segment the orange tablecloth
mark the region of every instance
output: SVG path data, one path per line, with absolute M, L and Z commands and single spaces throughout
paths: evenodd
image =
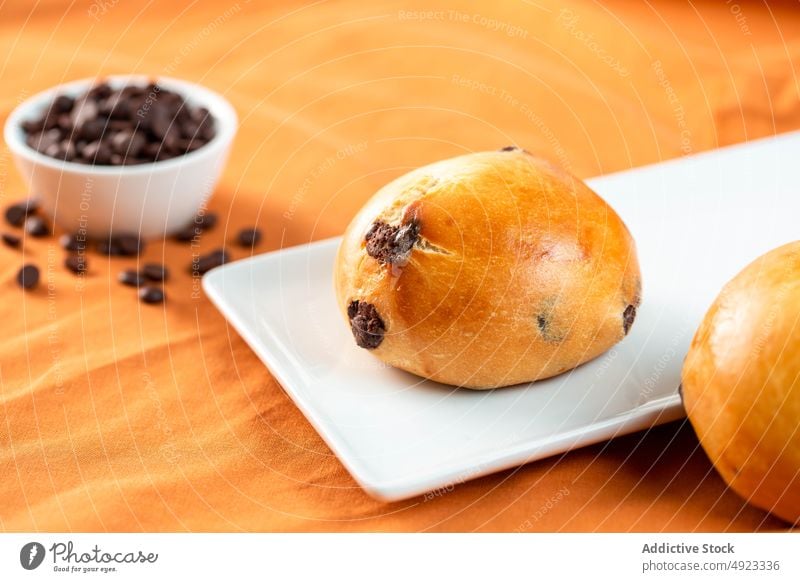
M 207 249 L 219 246 L 241 227 L 258 223 L 267 233 L 259 252 L 339 234 L 361 203 L 382 183 L 414 166 L 459 153 L 517 143 L 561 161 L 583 178 L 799 128 L 797 64 L 800 53 L 800 15 L 792 3 L 678 2 L 608 3 L 434 0 L 402 5 L 388 2 L 137 2 L 97 0 L 93 3 L 7 1 L 0 6 L 0 110 L 3 116 L 33 92 L 72 79 L 117 72 L 167 74 L 203 83 L 225 94 L 239 110 L 241 126 L 230 163 L 210 207 L 221 214 L 221 225 L 202 242 Z M 687 425 L 676 423 L 456 486 L 437 496 L 389 504 L 374 501 L 358 487 L 255 356 L 204 297 L 193 294 L 188 249 L 174 242 L 150 245 L 143 259 L 165 260 L 174 272 L 166 308 L 141 305 L 115 276 L 136 261 L 90 256 L 91 269 L 83 289 L 61 266 L 62 252 L 54 239 L 25 240 L 25 251 L 0 248 L 0 530 L 404 530 L 510 531 L 751 530 L 784 526 L 726 491 Z M 7 204 L 26 195 L 6 149 L 0 150 L 0 203 Z M 13 281 L 23 257 L 42 266 L 44 282 L 34 293 L 23 293 Z

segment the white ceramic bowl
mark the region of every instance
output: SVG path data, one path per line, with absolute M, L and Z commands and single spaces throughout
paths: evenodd
M 86 79 L 57 86 L 38 94 L 19 105 L 9 116 L 5 125 L 4 136 L 18 167 L 29 187 L 31 196 L 38 199 L 44 212 L 68 232 L 80 232 L 95 238 L 106 237 L 112 234 L 137 234 L 144 238 L 162 237 L 172 233 L 189 223 L 211 195 L 223 169 L 238 123 L 236 112 L 228 101 L 213 91 L 189 82 L 163 77 L 154 78 L 160 87 L 180 93 L 189 105 L 206 107 L 215 120 L 216 135 L 208 143 L 193 152 L 171 159 L 147 164 L 124 166 L 95 166 L 62 161 L 41 154 L 27 145 L 21 123 L 42 113 L 58 94 L 79 95 L 101 80 L 106 81 L 113 87 L 134 84 L 144 85 L 154 79 L 146 76 L 116 75 L 95 79 Z

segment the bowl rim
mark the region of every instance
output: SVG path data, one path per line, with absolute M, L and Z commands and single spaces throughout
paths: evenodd
M 225 97 L 209 88 L 186 80 L 160 75 L 130 74 L 109 74 L 79 79 L 56 85 L 35 94 L 16 106 L 7 117 L 4 128 L 4 139 L 11 152 L 24 157 L 34 163 L 64 172 L 86 175 L 116 176 L 150 174 L 157 171 L 169 171 L 230 143 L 238 128 L 238 117 L 234 107 Z M 76 95 L 101 82 L 107 82 L 113 86 L 123 86 L 127 84 L 152 83 L 177 92 L 191 104 L 206 107 L 214 117 L 217 124 L 217 132 L 211 140 L 198 149 L 171 159 L 140 164 L 119 166 L 83 164 L 52 158 L 30 147 L 25 141 L 21 122 L 53 100 L 58 94 Z

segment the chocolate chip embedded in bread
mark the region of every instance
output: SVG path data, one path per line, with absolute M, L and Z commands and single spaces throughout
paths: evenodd
M 381 221 L 375 221 L 365 236 L 367 254 L 382 263 L 403 266 L 408 262 L 413 247 L 419 238 L 420 226 L 416 220 L 411 220 L 399 226 L 390 225 Z
M 554 331 L 552 324 L 552 308 L 548 314 L 541 313 L 536 316 L 538 327 L 543 340 L 549 343 L 558 343 L 562 342 L 564 338 L 563 334 Z
M 508 146 L 504 147 L 499 150 L 501 152 L 521 152 L 526 154 L 530 154 L 530 152 L 529 152 L 523 148 L 517 146 L 511 145 L 513 146 Z
M 349 303 L 347 311 L 351 326 L 352 332 L 358 346 L 367 349 L 374 349 L 378 347 L 383 340 L 386 328 L 384 323 L 377 311 L 374 305 L 364 301 L 354 300 Z
M 623 330 L 625 335 L 627 335 L 635 319 L 636 315 L 636 307 L 633 305 L 628 305 L 625 309 L 622 315 L 623 323 Z

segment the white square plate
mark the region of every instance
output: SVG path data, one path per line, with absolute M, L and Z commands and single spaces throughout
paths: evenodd
M 336 306 L 332 284 L 332 269 L 338 238 L 249 258 L 211 271 L 203 280 L 205 292 L 261 359 L 358 482 L 373 496 L 386 500 L 401 499 L 682 417 L 683 412 L 678 394 L 681 364 L 696 326 L 723 284 L 757 256 L 776 246 L 800 238 L 800 133 L 786 135 L 590 180 L 588 184 L 613 206 L 630 228 L 637 243 L 644 284 L 643 302 L 629 336 L 605 355 L 570 372 L 546 381 L 492 391 L 478 392 L 441 385 L 387 367 L 356 346 Z

